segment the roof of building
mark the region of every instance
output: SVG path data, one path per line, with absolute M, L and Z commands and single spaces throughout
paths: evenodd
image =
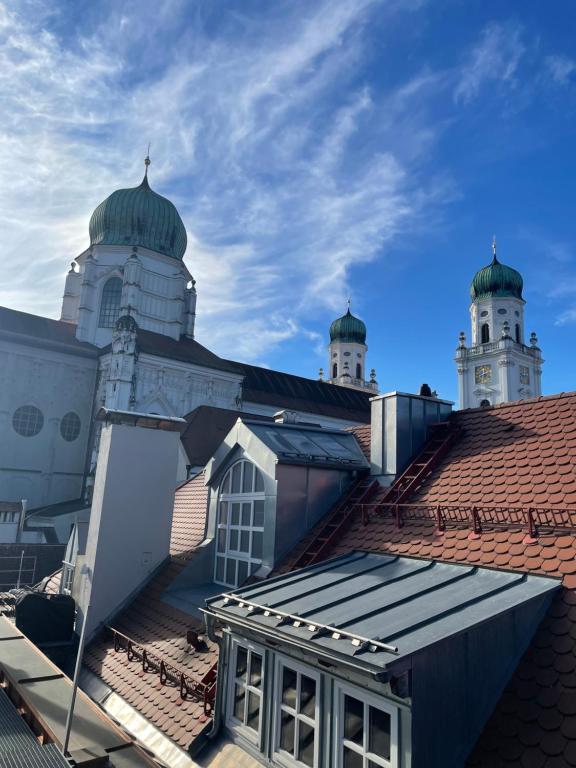
M 145 649 L 151 658 L 161 659 L 194 680 L 202 681 L 217 660 L 218 648 L 206 638 L 206 650 L 198 652 L 189 647 L 186 638 L 187 628 L 203 632 L 199 621 L 162 600 L 162 593 L 185 568 L 204 536 L 207 502 L 207 490 L 201 473 L 176 490 L 170 551 L 171 558 L 133 600 L 111 623 L 112 627 L 134 642 L 135 649 Z M 85 656 L 85 665 L 113 690 L 167 736 L 184 749 L 203 731 L 210 726 L 211 718 L 205 712 L 203 702 L 190 695 L 185 699 L 180 698 L 179 686 L 160 684 L 158 670 L 142 674 L 142 662 L 137 659 L 128 661 L 126 650 L 115 650 L 113 633 L 105 631 L 88 646 Z
M 54 746 L 62 746 L 65 737 L 67 716 L 72 692 L 72 682 L 45 655 L 6 618 L 0 617 L 0 667 L 4 682 L 26 711 L 30 713 L 39 732 L 49 735 L 56 743 L 47 751 L 30 731 L 34 745 L 25 736 L 25 731 L 19 723 L 26 725 L 14 709 L 11 714 L 4 692 L 0 690 L 0 757 L 13 757 L 17 753 L 21 762 L 3 762 L 11 768 L 36 766 L 50 768 L 68 765 L 68 761 L 56 762 Z M 78 691 L 70 734 L 69 753 L 77 766 L 92 764 L 95 756 L 103 758 L 110 755 L 110 765 L 114 767 L 151 768 L 156 764 L 87 697 L 82 691 Z M 113 755 L 130 756 L 117 762 Z
M 273 422 L 273 417 L 269 417 L 204 405 L 196 408 L 185 416 L 187 424 L 181 435 L 181 441 L 191 466 L 203 466 L 208 462 L 238 419 L 257 419 L 261 421 Z
M 519 272 L 511 267 L 500 263 L 495 253 L 492 262 L 478 271 L 474 277 L 470 289 L 471 299 L 474 300 L 486 298 L 507 297 L 514 297 L 522 300 L 523 280 Z
M 511 611 L 523 603 L 532 602 L 534 619 L 540 619 L 543 597 L 548 603 L 560 580 L 458 564 L 356 551 L 330 560 L 207 600 L 210 611 L 224 621 L 248 620 L 252 629 L 289 644 L 295 642 L 311 652 L 374 669 L 388 670 L 392 674 L 397 664 L 412 655 Z
M 243 403 L 254 403 L 303 412 L 307 412 L 338 419 L 346 419 L 363 423 L 370 421 L 370 398 L 374 396 L 374 392 L 358 390 L 243 363 L 233 363 L 238 371 L 244 374 L 243 391 Z
M 362 424 L 364 425 L 355 426 L 348 429 L 355 435 L 355 436 L 362 450 L 368 461 L 370 461 L 371 455 L 371 424 Z
M 229 373 L 239 373 L 234 364 L 219 357 L 195 340 L 190 338 L 184 337 L 177 339 L 168 336 L 143 329 L 138 329 L 137 336 L 138 347 L 141 352 L 152 355 L 171 359 Z M 109 352 L 110 345 L 104 348 L 103 352 Z
M 564 583 L 510 680 L 467 765 L 474 768 L 576 766 L 576 481 L 574 470 L 576 455 L 576 392 L 505 404 L 487 409 L 472 409 L 454 413 L 454 421 L 463 428 L 462 436 L 427 479 L 412 499 L 401 529 L 390 514 L 373 514 L 366 525 L 358 517 L 327 554 L 333 556 L 356 550 L 410 556 L 557 577 Z M 534 508 L 536 517 L 544 522 L 535 541 L 526 540 L 525 520 L 528 508 Z M 318 535 L 319 526 L 296 548 L 281 570 L 286 570 Z M 474 506 L 482 522 L 482 533 L 473 536 L 468 522 Z M 447 524 L 443 534 L 437 530 L 435 515 L 440 504 Z M 547 507 L 555 510 L 553 517 L 545 512 Z
M 364 322 L 353 315 L 348 307 L 347 312 L 341 317 L 333 321 L 330 327 L 330 342 L 352 343 L 365 344 L 366 340 L 366 326 Z
M 31 337 L 72 347 L 76 351 L 93 352 L 95 356 L 98 351 L 95 346 L 76 340 L 76 325 L 61 321 L 43 317 L 5 307 L 0 307 L 0 332 L 6 332 Z
M 89 222 L 90 245 L 116 245 L 141 246 L 177 259 L 182 259 L 186 250 L 187 240 L 186 229 L 175 206 L 167 199 L 152 190 L 146 173 L 140 185 L 134 188 L 116 190 L 97 206 Z

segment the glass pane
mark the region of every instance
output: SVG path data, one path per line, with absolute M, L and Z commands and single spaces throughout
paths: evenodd
M 243 723 L 244 717 L 244 707 L 245 691 L 244 687 L 240 685 L 235 685 L 234 712 L 234 716 Z
M 248 577 L 248 562 L 240 560 L 238 562 L 238 586 L 242 585 Z
M 343 768 L 363 768 L 363 757 L 356 752 L 344 746 L 343 751 Z
M 238 530 L 232 529 L 230 531 L 229 546 L 230 550 L 237 551 L 238 549 L 239 538 L 239 534 Z
M 250 535 L 250 531 L 241 531 L 240 540 L 240 551 L 244 553 L 249 553 Z
M 218 530 L 217 543 L 217 548 L 219 552 L 224 552 L 226 548 L 226 529 L 221 528 Z
M 315 680 L 303 675 L 301 677 L 300 704 L 299 711 L 304 714 L 312 718 L 315 718 L 315 707 L 316 685 Z
M 247 668 L 247 649 L 238 645 L 237 650 L 235 678 L 245 680 L 246 676 Z
M 234 466 L 232 470 L 232 474 L 231 493 L 236 494 L 240 493 L 241 487 L 241 463 L 239 463 Z
M 244 466 L 244 472 L 242 488 L 242 493 L 251 493 L 253 488 L 253 465 L 245 461 Z
M 315 729 L 302 721 L 299 721 L 298 753 L 297 758 L 307 766 L 314 767 L 314 755 Z
M 264 492 L 264 484 L 263 477 L 259 470 L 255 468 L 255 483 L 254 488 L 255 492 Z
M 232 559 L 227 559 L 226 564 L 226 583 L 236 587 L 236 560 Z
M 251 527 L 251 506 L 252 506 L 250 502 L 242 504 L 242 509 L 241 526 Z
M 258 732 L 259 724 L 259 713 L 260 699 L 258 695 L 248 691 L 248 702 L 247 725 L 249 727 Z
M 363 745 L 363 722 L 364 706 L 363 702 L 346 694 L 344 697 L 344 737 L 349 740 L 357 744 Z
M 234 503 L 230 506 L 232 507 L 231 516 L 231 521 L 232 525 L 240 525 L 240 503 Z
M 222 485 L 221 492 L 226 494 L 230 492 L 230 485 L 231 473 L 227 472 L 224 478 L 223 484 Z
M 263 541 L 263 536 L 262 532 L 254 531 L 252 535 L 252 552 L 251 554 L 253 558 L 258 559 L 262 559 Z
M 224 525 L 226 525 L 228 521 L 228 502 L 221 502 L 220 505 L 220 523 Z
M 254 502 L 254 518 L 253 523 L 254 527 L 264 527 L 264 500 L 259 500 Z
M 283 667 L 282 686 L 282 702 L 292 708 L 296 708 L 297 673 L 293 670 L 287 667 Z
M 290 754 L 294 755 L 294 732 L 295 724 L 294 717 L 283 711 L 281 713 L 281 724 L 280 743 L 280 747 Z
M 373 707 L 369 707 L 369 750 L 379 757 L 390 760 L 390 741 L 391 719 L 389 714 Z
M 217 582 L 224 582 L 224 573 L 225 559 L 217 556 L 216 561 L 216 572 L 215 577 Z
M 262 657 L 258 654 L 253 652 L 251 656 L 250 676 L 249 683 L 254 687 L 258 687 L 261 685 L 262 671 Z

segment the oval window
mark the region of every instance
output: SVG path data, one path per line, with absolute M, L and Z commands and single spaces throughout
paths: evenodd
M 507 310 L 503 308 L 499 308 L 501 309 L 498 309 L 498 314 L 503 315 L 507 314 Z
M 71 442 L 77 439 L 79 435 L 81 427 L 81 422 L 79 416 L 74 412 L 68 412 L 63 417 L 60 424 L 60 432 L 63 439 L 68 442 Z
M 26 405 L 18 408 L 14 413 L 12 421 L 14 430 L 20 435 L 26 437 L 36 436 L 42 430 L 44 422 L 44 417 L 40 409 L 32 405 Z
M 485 317 L 488 316 L 488 311 L 485 310 L 480 313 L 481 317 Z

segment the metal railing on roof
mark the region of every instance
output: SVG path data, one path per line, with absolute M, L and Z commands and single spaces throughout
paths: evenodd
M 130 662 L 135 660 L 141 662 L 143 673 L 153 672 L 158 673 L 161 685 L 171 684 L 179 689 L 181 699 L 186 700 L 190 695 L 197 701 L 203 703 L 205 715 L 210 715 L 213 708 L 216 691 L 216 681 L 217 661 L 213 664 L 200 681 L 189 674 L 150 650 L 113 627 L 106 625 L 106 629 L 113 635 L 115 652 L 126 652 L 126 658 Z
M 241 596 L 225 592 L 221 597 L 225 604 L 234 603 L 239 607 L 247 607 L 249 614 L 254 615 L 260 613 L 267 617 L 269 616 L 280 620 L 278 626 L 285 624 L 290 624 L 296 628 L 302 627 L 307 629 L 311 634 L 311 639 L 329 635 L 333 640 L 349 640 L 356 648 L 355 654 L 365 651 L 373 652 L 383 651 L 393 654 L 398 654 L 398 647 L 370 638 L 365 637 L 341 628 L 333 624 L 327 625 L 310 618 L 284 612 L 276 608 L 263 605 L 247 600 Z
M 407 520 L 429 520 L 435 522 L 437 530 L 442 533 L 449 527 L 470 527 L 470 538 L 477 538 L 482 532 L 484 527 L 502 529 L 511 529 L 522 530 L 526 532 L 525 542 L 536 540 L 540 532 L 576 532 L 576 509 L 566 508 L 507 505 L 433 504 L 377 503 L 361 504 L 362 521 L 365 525 L 372 517 L 385 515 L 393 518 L 400 529 Z

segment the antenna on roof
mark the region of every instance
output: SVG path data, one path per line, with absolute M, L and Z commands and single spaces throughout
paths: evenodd
M 150 156 L 149 157 L 150 151 L 150 147 L 151 145 L 149 141 L 148 145 L 147 154 L 144 161 L 145 165 L 145 177 L 147 177 L 148 169 L 148 168 L 151 163 Z

